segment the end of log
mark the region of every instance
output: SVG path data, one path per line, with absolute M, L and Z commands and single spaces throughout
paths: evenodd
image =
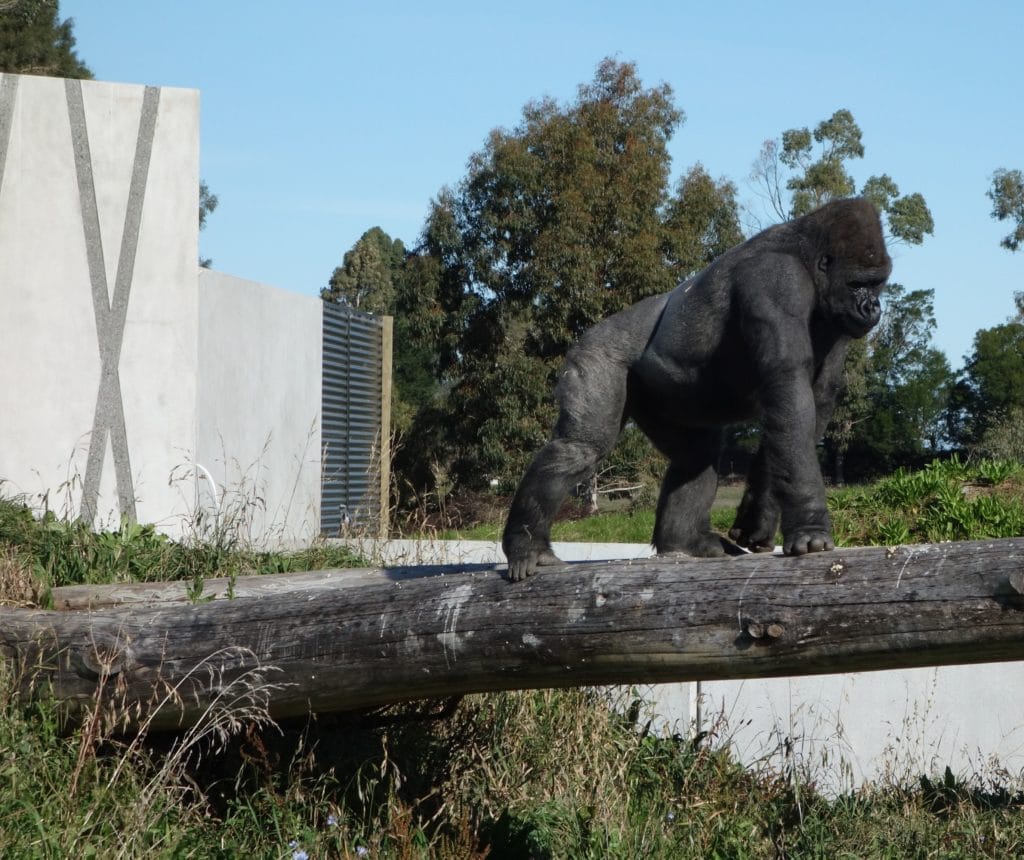
M 998 603 L 1006 608 L 1024 609 L 1024 571 L 1020 570 L 1009 571 L 1001 580 L 997 588 L 995 598 Z

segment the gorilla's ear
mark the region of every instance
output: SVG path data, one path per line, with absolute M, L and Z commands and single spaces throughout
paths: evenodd
M 820 271 L 824 273 L 827 273 L 833 259 L 827 254 L 823 254 L 818 260 L 817 266 Z

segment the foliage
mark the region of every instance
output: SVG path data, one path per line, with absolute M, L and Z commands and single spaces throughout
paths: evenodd
M 827 427 L 824 439 L 826 458 L 831 468 L 833 480 L 838 486 L 847 482 L 845 465 L 847 452 L 857 436 L 859 426 L 871 413 L 869 377 L 870 359 L 867 339 L 860 339 L 852 342 L 847 353 L 844 365 L 843 391 L 838 398 L 832 417 Z
M 201 232 L 205 228 L 208 216 L 214 212 L 219 204 L 219 200 L 217 196 L 211 192 L 207 184 L 204 180 L 200 180 L 199 191 L 199 210 L 198 214 L 199 224 L 199 229 Z M 208 268 L 212 266 L 212 258 L 201 258 L 199 263 L 201 267 Z
M 219 200 L 217 196 L 211 192 L 207 184 L 204 180 L 200 180 L 199 193 L 199 229 L 202 230 L 205 228 L 208 216 L 214 212 L 219 204 Z
M 1021 498 L 1021 489 L 1024 484 L 1024 466 L 1020 462 L 983 460 L 973 463 L 964 462 L 955 456 L 945 461 L 935 460 L 922 470 L 911 472 L 901 469 L 891 476 L 868 488 L 837 491 L 828 497 L 836 539 L 847 545 L 892 544 L 1023 536 L 1024 532 L 1024 502 Z
M 359 561 L 347 548 L 314 546 L 301 552 L 279 553 L 239 549 L 223 541 L 216 543 L 186 543 L 169 540 L 151 525 L 124 522 L 118 530 L 95 532 L 81 521 L 67 522 L 48 512 L 38 519 L 28 507 L 17 502 L 0 499 L 0 547 L 10 548 L 27 568 L 31 569 L 43 593 L 54 587 L 74 584 L 149 581 L 189 580 L 201 586 L 202 578 L 268 574 L 331 567 L 351 566 Z
M 341 303 L 365 312 L 393 316 L 391 421 L 393 468 L 400 483 L 421 485 L 430 471 L 424 461 L 423 451 L 432 451 L 437 457 L 443 441 L 433 430 L 432 421 L 439 396 L 437 331 L 430 315 L 431 302 L 426 297 L 429 293 L 431 267 L 419 258 L 409 256 L 401 240 L 392 238 L 378 226 L 364 233 L 344 256 L 341 266 L 336 267 L 326 287 L 321 290 L 322 300 Z
M 901 196 L 897 184 L 886 174 L 868 177 L 858 193 L 855 181 L 848 167 L 848 161 L 863 158 L 862 132 L 850 111 L 840 108 L 828 119 L 820 122 L 812 133 L 807 127 L 785 130 L 779 140 L 766 140 L 752 170 L 751 177 L 760 187 L 775 217 L 785 221 L 808 213 L 830 201 L 860 194 L 870 200 L 883 216 L 890 240 L 911 244 L 921 244 L 925 236 L 933 234 L 934 226 L 932 216 L 922 195 L 914 193 Z M 820 149 L 815 153 L 815 143 Z
M 844 474 L 835 474 L 838 483 L 851 476 L 859 479 L 889 472 L 901 465 L 918 464 L 941 449 L 945 438 L 946 411 L 955 378 L 944 354 L 930 345 L 936 323 L 933 309 L 934 289 L 909 291 L 897 284 L 889 284 L 883 297 L 883 314 L 879 324 L 864 341 L 853 346 L 846 364 L 847 391 L 842 395 L 837 413 L 840 423 L 835 423 L 826 435 L 834 457 L 842 452 L 845 463 Z
M 374 227 L 364 233 L 351 249 L 345 253 L 342 265 L 335 269 L 327 286 L 320 292 L 323 300 L 344 303 L 355 309 L 379 315 L 395 313 L 396 290 L 395 281 L 405 261 L 405 249 L 401 240 L 393 239 L 379 227 Z
M 6 674 L 0 681 L 0 820 L 0 854 L 6 857 L 120 856 L 184 857 L 561 858 L 853 857 L 1018 856 L 1024 843 L 1023 798 L 1015 791 L 945 774 L 923 774 L 918 786 L 876 788 L 828 799 L 794 774 L 765 764 L 746 770 L 709 741 L 652 732 L 649 724 L 634 722 L 641 701 L 593 689 L 468 696 L 455 706 L 437 710 L 422 702 L 382 712 L 287 722 L 279 728 L 251 716 L 189 735 L 122 737 L 81 727 L 62 731 L 52 706 L 21 700 Z
M 94 75 L 75 53 L 74 22 L 71 18 L 60 21 L 58 0 L 1 0 L 0 5 L 0 71 L 21 74 L 31 74 L 80 79 L 91 79 Z
M 1001 245 L 1008 250 L 1017 251 L 1024 242 L 1024 174 L 1020 169 L 1009 170 L 1002 168 L 995 170 L 992 181 L 992 185 L 987 194 L 993 204 L 992 216 L 1000 221 L 1007 220 L 1015 223 L 1011 232 L 1001 240 Z
M 960 444 L 973 445 L 980 443 L 989 432 L 1007 421 L 1009 417 L 1024 406 L 1024 322 L 1017 317 L 1006 323 L 978 331 L 975 336 L 972 350 L 957 382 L 951 405 L 951 425 Z
M 888 285 L 883 296 L 883 314 L 879 324 L 865 339 L 851 343 L 844 370 L 846 386 L 826 433 L 826 449 L 835 482 L 840 485 L 850 478 L 861 479 L 892 471 L 898 466 L 918 464 L 944 447 L 948 404 L 956 380 L 943 353 L 929 345 L 936 325 L 933 307 L 934 289 L 909 291 L 897 284 Z
M 630 422 L 626 425 L 615 446 L 601 466 L 600 484 L 608 486 L 641 486 L 640 495 L 650 501 L 656 498 L 666 466 L 665 458 L 658 452 L 640 429 Z
M 495 478 L 507 487 L 519 476 L 526 457 L 547 437 L 553 413 L 550 391 L 566 350 L 587 327 L 643 297 L 666 290 L 741 239 L 733 184 L 712 179 L 699 164 L 686 172 L 670 191 L 668 142 L 683 118 L 667 85 L 644 88 L 633 65 L 608 59 L 600 64 L 592 82 L 580 87 L 575 101 L 565 106 L 547 98 L 527 105 L 517 128 L 492 130 L 483 149 L 471 156 L 467 175 L 455 189 L 444 189 L 433 202 L 411 272 L 418 301 L 417 314 L 435 339 L 440 397 L 430 418 L 444 421 L 451 469 L 458 483 L 468 489 Z
M 990 422 L 977 447 L 983 455 L 1003 460 L 1024 462 L 1024 406 L 1018 405 L 1010 408 L 1003 414 Z

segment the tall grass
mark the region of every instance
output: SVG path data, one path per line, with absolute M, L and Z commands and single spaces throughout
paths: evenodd
M 21 701 L 5 684 L 0 688 L 0 857 L 220 857 L 527 858 L 1011 857 L 1024 850 L 1022 797 L 960 782 L 950 776 L 924 779 L 915 789 L 882 788 L 830 799 L 772 769 L 743 769 L 720 750 L 681 736 L 656 735 L 635 724 L 600 690 L 472 695 L 436 717 L 423 705 L 272 726 L 256 712 L 241 713 L 219 734 L 216 721 L 185 735 L 118 737 L 79 730 L 65 734 L 48 706 Z
M 27 506 L 14 501 L 0 499 L 0 547 L 10 559 L 31 571 L 38 594 L 44 595 L 50 588 L 70 584 L 189 580 L 200 586 L 204 578 L 267 574 L 335 567 L 347 567 L 362 562 L 349 549 L 335 544 L 317 543 L 301 551 L 287 553 L 250 550 L 231 540 L 178 542 L 170 540 L 151 525 L 125 522 L 116 530 L 96 532 L 81 521 L 65 521 L 48 512 L 38 519 Z

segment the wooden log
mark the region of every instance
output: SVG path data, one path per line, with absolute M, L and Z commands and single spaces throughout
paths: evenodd
M 186 601 L 187 583 L 89 588 L 92 610 L 53 611 L 0 608 L 0 654 L 15 667 L 27 690 L 49 690 L 74 713 L 91 704 L 100 685 L 117 696 L 131 722 L 167 727 L 192 723 L 212 704 L 232 696 L 253 680 L 277 685 L 265 691 L 272 716 L 362 708 L 421 698 L 506 689 L 784 676 L 1024 659 L 1024 538 L 946 544 L 846 549 L 794 558 L 760 555 L 714 560 L 674 557 L 628 562 L 586 562 L 544 569 L 525 583 L 511 584 L 491 567 L 343 570 L 252 578 L 235 582 L 234 597 L 193 604 Z M 82 590 L 57 589 L 55 605 L 82 605 Z

